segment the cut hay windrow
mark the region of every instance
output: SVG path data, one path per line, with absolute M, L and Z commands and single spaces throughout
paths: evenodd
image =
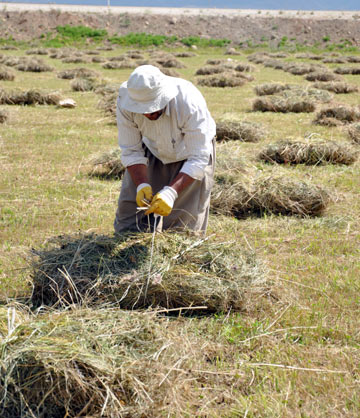
M 0 307 L 0 336 L 2 347 L 0 385 L 2 418 L 35 417 L 39 418 L 74 417 L 153 418 L 161 416 L 189 416 L 201 406 L 201 410 L 208 415 L 223 416 L 224 407 L 231 408 L 238 405 L 231 395 L 224 403 L 221 397 L 228 390 L 242 390 L 251 384 L 251 378 L 240 367 L 233 373 L 227 373 L 224 380 L 223 369 L 219 373 L 218 361 L 223 355 L 227 346 L 216 341 L 209 341 L 205 333 L 193 331 L 190 321 L 180 317 L 175 322 L 172 318 L 161 316 L 155 312 L 132 312 L 106 307 L 80 309 L 62 312 L 49 312 L 36 315 L 28 313 L 23 307 Z M 206 391 L 198 390 L 206 384 Z
M 152 250 L 153 233 L 128 233 L 113 237 L 91 234 L 59 237 L 41 249 L 33 251 L 32 268 L 33 293 L 32 298 L 33 305 L 66 306 L 70 304 L 84 304 L 88 306 L 96 304 L 113 303 L 123 309 L 155 308 L 159 307 L 167 309 L 203 306 L 205 312 L 218 312 L 237 311 L 242 309 L 245 295 L 265 283 L 263 269 L 253 255 L 249 256 L 237 242 L 222 243 L 213 236 L 206 238 L 201 238 L 194 233 L 157 233 Z
M 280 141 L 274 144 L 270 144 L 259 153 L 259 159 L 269 163 L 290 164 L 319 165 L 324 163 L 333 164 L 342 164 L 349 165 L 353 163 L 357 160 L 358 154 L 355 150 L 351 149 L 347 146 L 333 141 L 319 141 L 321 140 L 312 143 L 297 141 Z
M 216 140 L 221 141 L 236 140 L 244 142 L 258 142 L 264 138 L 265 134 L 263 127 L 259 124 L 243 121 L 244 122 L 228 121 L 216 121 Z
M 236 74 L 242 74 L 240 73 L 228 72 L 224 72 L 219 74 L 202 77 L 197 78 L 197 84 L 201 86 L 214 87 L 224 88 L 227 87 L 239 87 L 244 85 L 248 81 L 245 77 L 240 77 Z
M 4 123 L 8 120 L 9 116 L 9 113 L 4 109 L 0 109 L 0 123 Z
M 256 94 L 260 96 L 267 95 L 273 95 L 278 93 L 284 90 L 287 90 L 293 88 L 302 88 L 298 85 L 279 83 L 263 83 L 265 84 L 257 85 L 254 89 Z
M 332 81 L 337 81 L 341 80 L 341 77 L 329 71 L 315 71 L 305 75 L 305 79 L 308 81 L 321 81 L 325 82 Z
M 12 67 L 16 67 L 14 66 L 18 65 L 26 60 L 28 60 L 28 57 L 7 56 L 5 54 L 0 60 L 0 63 L 7 66 Z
M 55 69 L 54 68 L 43 61 L 42 59 L 38 58 L 37 59 L 33 58 L 28 59 L 24 60 L 17 65 L 15 66 L 17 70 L 25 72 L 47 72 L 52 71 Z
M 119 90 L 119 86 L 117 85 L 103 84 L 99 84 L 101 85 L 96 86 L 95 90 L 93 91 L 97 94 L 104 96 L 117 94 L 118 90 Z
M 211 210 L 216 213 L 224 214 L 229 214 L 240 219 L 249 216 L 257 216 L 269 213 L 277 215 L 314 216 L 318 216 L 324 211 L 330 200 L 329 194 L 323 189 L 317 186 L 304 181 L 298 181 L 283 175 L 271 176 L 264 175 L 245 184 L 241 177 L 234 177 L 222 175 L 216 178 L 216 182 L 212 192 Z
M 352 123 L 360 121 L 360 109 L 356 107 L 352 107 L 347 105 L 337 104 L 338 105 L 328 106 L 319 110 L 316 115 L 315 120 L 312 122 L 319 125 L 330 126 L 338 126 L 344 124 Z
M 258 111 L 267 112 L 265 111 L 285 113 L 291 112 L 298 113 L 302 112 L 307 113 L 314 112 L 316 108 L 316 105 L 314 101 L 308 97 L 297 97 L 295 96 L 286 98 L 276 95 L 272 95 L 268 96 L 260 97 L 254 100 L 252 107 L 253 111 Z
M 227 49 L 224 53 L 224 55 L 241 55 L 241 52 L 237 51 L 235 48 L 231 47 Z
M 360 144 L 360 123 L 358 122 L 359 123 L 354 123 L 349 126 L 348 129 L 348 133 L 353 142 L 357 144 Z
M 119 179 L 124 174 L 125 168 L 121 162 L 121 152 L 119 147 L 108 152 L 96 155 L 89 160 L 88 165 L 90 166 L 89 175 L 94 177 Z
M 15 90 L 10 92 L 0 89 L 0 104 L 11 105 L 58 105 L 63 96 L 58 92 L 53 92 L 47 93 L 34 89 L 27 91 Z
M 70 69 L 62 71 L 61 71 L 57 73 L 57 77 L 63 79 L 69 79 L 69 80 L 77 78 L 85 78 L 94 79 L 98 77 L 99 77 L 99 73 L 93 70 L 81 67 L 79 68 Z
M 346 94 L 355 92 L 359 91 L 359 90 L 358 86 L 346 83 L 347 82 L 339 81 L 328 82 L 317 82 L 312 85 L 313 88 L 327 90 L 335 93 L 336 94 Z
M 87 78 L 76 78 L 71 81 L 70 85 L 72 90 L 75 91 L 85 92 L 94 90 L 96 85 L 94 80 Z
M 95 50 L 89 50 L 85 51 L 85 54 L 90 55 L 99 55 L 100 53 L 99 51 Z
M 359 75 L 360 73 L 360 67 L 348 67 L 344 66 L 342 67 L 338 67 L 333 71 L 337 74 L 346 74 Z
M 0 80 L 8 81 L 12 81 L 15 79 L 15 75 L 13 71 L 12 71 L 4 65 L 0 65 Z

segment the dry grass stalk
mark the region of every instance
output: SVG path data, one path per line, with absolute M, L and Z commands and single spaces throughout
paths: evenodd
M 119 148 L 117 148 L 108 152 L 92 157 L 88 163 L 92 167 L 89 171 L 89 175 L 92 176 L 109 179 L 109 178 L 118 179 L 124 174 L 125 168 L 121 162 L 121 152 Z
M 342 144 L 331 141 L 319 141 L 312 143 L 296 141 L 280 141 L 274 144 L 271 144 L 261 151 L 258 158 L 269 163 L 292 164 L 296 164 L 317 165 L 325 163 L 336 164 L 342 164 L 349 165 L 355 162 L 358 156 L 357 152 Z
M 240 77 L 232 72 L 225 72 L 220 74 L 212 75 L 196 79 L 198 84 L 202 86 L 213 87 L 218 87 L 222 88 L 229 87 L 239 87 L 243 85 L 247 82 L 247 78 Z
M 90 69 L 79 67 L 81 68 L 77 68 L 65 70 L 58 73 L 57 72 L 57 77 L 63 79 L 87 78 L 92 79 L 96 78 L 100 75 L 95 71 Z
M 87 78 L 76 78 L 71 81 L 70 85 L 72 90 L 75 91 L 85 92 L 86 91 L 91 91 L 95 89 L 95 81 L 91 79 Z
M 313 87 L 317 89 L 322 89 L 330 91 L 335 93 L 336 94 L 344 94 L 356 92 L 359 90 L 358 86 L 349 84 L 345 82 L 339 81 L 335 81 L 327 83 L 322 82 L 318 82 L 313 84 Z
M 267 95 L 272 95 L 281 92 L 281 91 L 293 88 L 298 88 L 299 86 L 289 84 L 277 83 L 263 83 L 265 84 L 257 85 L 254 89 L 256 94 L 260 96 Z
M 247 122 L 221 121 L 217 121 L 216 126 L 216 137 L 217 141 L 237 140 L 245 142 L 257 142 L 263 139 L 265 132 L 261 125 L 255 123 Z
M 0 109 L 0 123 L 4 123 L 8 120 L 9 116 L 9 113 L 4 109 Z
M 316 115 L 314 122 L 315 124 L 327 126 L 337 126 L 350 123 L 356 122 L 360 120 L 360 111 L 357 107 L 352 107 L 345 105 L 339 104 L 337 105 L 329 106 L 321 109 Z
M 358 122 L 359 123 L 354 123 L 349 126 L 348 129 L 348 133 L 353 142 L 360 144 L 360 123 Z
M 49 65 L 42 60 L 33 58 L 31 59 L 23 60 L 22 62 L 17 65 L 16 64 L 16 69 L 20 71 L 29 72 L 45 72 L 52 71 L 55 69 Z
M 332 72 L 328 71 L 315 71 L 311 73 L 310 73 L 305 76 L 306 81 L 321 81 L 325 82 L 330 81 L 336 81 L 340 80 L 340 77 Z
M 235 178 L 228 175 L 223 175 L 216 178 L 217 182 L 214 189 L 211 207 L 215 213 L 221 213 L 230 214 L 238 218 L 242 218 L 250 216 L 257 216 L 267 213 L 279 215 L 312 216 L 317 216 L 321 214 L 329 202 L 329 196 L 327 192 L 319 187 L 305 182 L 300 182 L 285 176 L 261 176 L 255 180 L 249 181 L 245 186 L 240 176 Z
M 157 234 L 153 251 L 151 251 L 152 233 L 123 234 L 115 237 L 93 235 L 95 234 L 59 237 L 44 248 L 33 252 L 32 267 L 33 292 L 32 299 L 34 306 L 47 305 L 88 304 L 113 303 L 124 309 L 134 309 L 152 307 L 161 307 L 166 309 L 205 306 L 204 311 L 211 312 L 226 312 L 230 309 L 236 311 L 242 309 L 245 294 L 264 284 L 265 280 L 262 268 L 253 256 L 244 253 L 240 245 L 234 242 L 223 243 L 216 240 L 214 236 L 205 239 L 191 233 L 172 233 Z
M 60 93 L 56 92 L 45 93 L 38 90 L 34 89 L 27 91 L 20 91 L 22 90 L 8 92 L 0 89 L 0 104 L 13 105 L 36 105 L 34 104 L 43 105 L 57 105 L 62 97 Z
M 342 66 L 344 67 L 338 67 L 333 71 L 337 74 L 351 74 L 356 75 L 360 74 L 360 67 L 348 67 Z
M 15 79 L 15 75 L 13 71 L 9 70 L 6 66 L 2 65 L 0 65 L 0 80 L 8 81 L 12 81 Z

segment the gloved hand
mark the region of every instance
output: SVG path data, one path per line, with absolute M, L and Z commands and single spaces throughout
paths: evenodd
M 165 186 L 164 188 L 153 197 L 150 207 L 144 214 L 147 215 L 153 213 L 163 216 L 168 216 L 171 212 L 175 201 L 178 196 L 176 190 L 169 186 Z
M 153 196 L 152 187 L 147 183 L 141 183 L 137 188 L 136 202 L 138 206 L 138 207 L 142 207 L 147 206 L 149 205 L 153 198 Z

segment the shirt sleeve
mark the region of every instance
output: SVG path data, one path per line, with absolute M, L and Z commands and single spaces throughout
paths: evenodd
M 183 124 L 182 131 L 188 157 L 180 171 L 197 180 L 201 180 L 204 176 L 204 171 L 209 162 L 209 158 L 213 151 L 212 141 L 216 133 L 216 125 L 207 108 L 205 100 L 199 91 L 194 86 L 194 90 L 185 98 L 183 112 Z
M 121 151 L 121 162 L 126 167 L 137 164 L 143 164 L 148 165 L 148 159 L 145 157 L 142 145 L 142 136 L 136 124 L 134 123 L 131 112 L 126 111 L 119 106 L 119 101 L 118 99 L 116 111 L 118 132 L 118 141 Z

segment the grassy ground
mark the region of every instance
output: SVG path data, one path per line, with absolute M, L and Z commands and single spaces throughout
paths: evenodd
M 194 335 L 212 343 L 215 355 L 212 360 L 192 364 L 191 355 L 186 367 L 202 370 L 203 381 L 196 380 L 191 387 L 182 398 L 173 393 L 172 410 L 154 409 L 154 416 L 265 417 L 358 417 L 360 408 L 359 384 L 360 380 L 359 284 L 360 270 L 360 162 L 348 166 L 306 166 L 278 167 L 259 162 L 256 157 L 264 145 L 280 139 L 318 137 L 351 145 L 346 130 L 340 127 L 331 128 L 313 125 L 314 113 L 284 114 L 251 112 L 251 103 L 255 96 L 253 86 L 266 82 L 275 81 L 306 84 L 305 78 L 258 65 L 254 81 L 233 89 L 200 88 L 215 119 L 224 118 L 262 123 L 268 133 L 266 139 L 258 144 L 232 143 L 220 144 L 217 151 L 226 157 L 237 155 L 239 172 L 256 169 L 266 173 L 282 172 L 306 179 L 329 190 L 333 200 L 322 217 L 311 219 L 271 216 L 241 220 L 211 215 L 209 231 L 225 241 L 235 239 L 254 251 L 266 263 L 273 286 L 270 292 L 248 301 L 246 311 L 240 314 L 227 313 L 213 317 L 175 319 L 170 321 L 171 332 L 183 336 L 190 345 Z M 31 294 L 31 285 L 26 257 L 32 247 L 39 248 L 51 237 L 80 231 L 111 235 L 120 182 L 90 178 L 84 169 L 86 161 L 94 154 L 116 148 L 118 132 L 98 107 L 99 96 L 91 92 L 71 92 L 70 82 L 56 77 L 57 70 L 85 66 L 81 64 L 66 64 L 44 57 L 56 70 L 41 74 L 16 72 L 16 80 L 1 82 L 2 88 L 9 90 L 16 86 L 25 89 L 35 88 L 58 91 L 77 102 L 76 109 L 61 109 L 54 106 L 7 106 L 11 118 L 0 129 L 1 158 L 0 195 L 0 297 L 3 305 Z M 195 81 L 194 73 L 209 58 L 225 58 L 223 49 L 203 49 L 194 57 L 181 59 L 188 67 L 179 71 L 184 78 Z M 99 63 L 87 65 L 100 72 L 109 83 L 118 85 L 127 78 L 132 70 L 103 70 Z M 359 102 L 359 93 L 337 95 L 336 101 L 353 105 Z M 360 76 L 344 76 L 345 80 L 360 86 Z M 2 51 L 9 55 L 25 55 L 21 51 Z M 102 55 L 120 55 L 124 50 L 119 49 Z M 232 59 L 247 62 L 245 53 Z

